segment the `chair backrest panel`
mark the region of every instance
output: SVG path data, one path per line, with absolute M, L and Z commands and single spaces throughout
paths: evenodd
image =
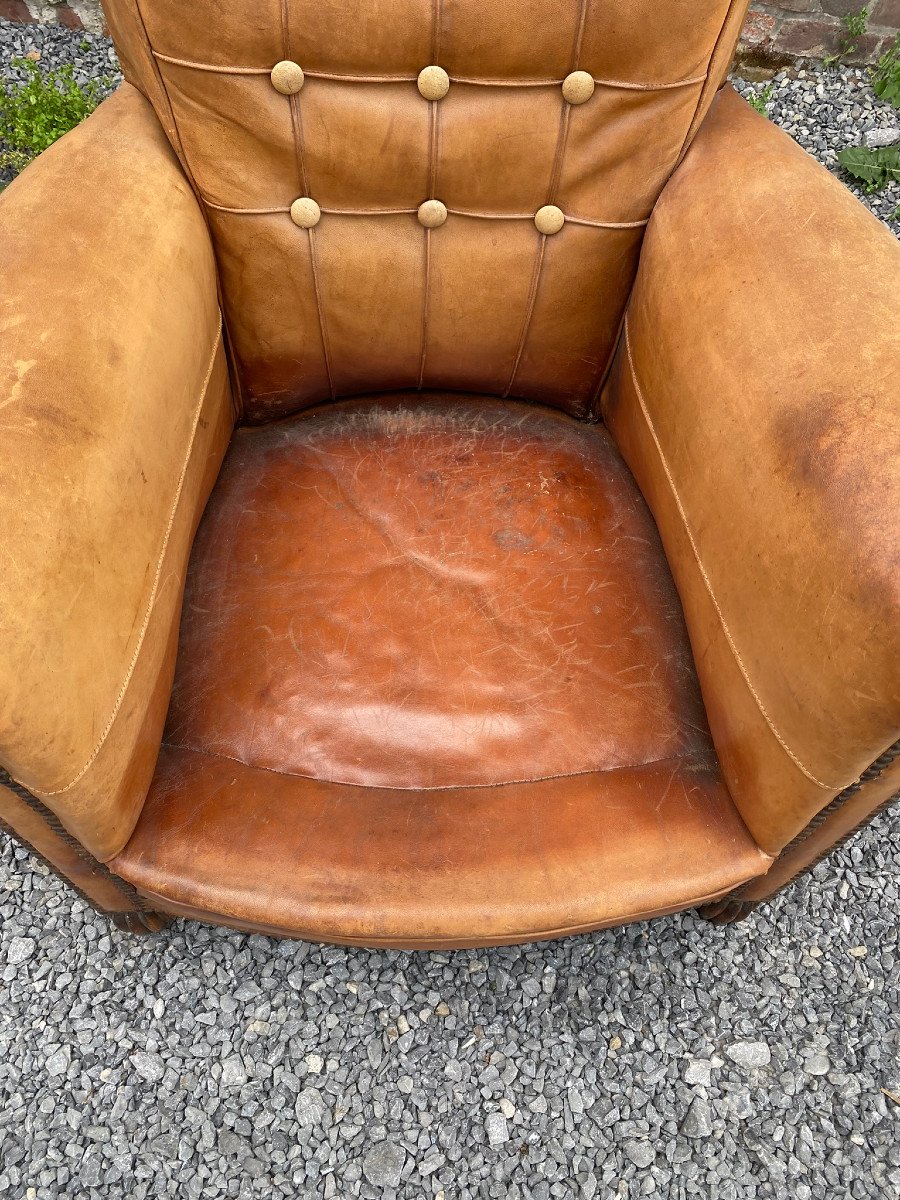
M 266 420 L 334 396 L 405 387 L 450 388 L 539 400 L 581 415 L 591 412 L 615 342 L 647 218 L 730 58 L 744 4 L 718 0 L 478 0 L 116 0 L 107 0 L 108 16 L 130 78 L 150 95 L 207 210 L 218 256 L 227 321 L 248 417 Z M 284 59 L 303 68 L 302 88 L 288 95 L 276 87 L 270 71 Z M 307 228 L 291 219 L 291 204 L 302 196 L 314 200 L 321 215 Z M 442 68 L 447 94 L 433 100 L 418 74 L 430 64 Z M 434 198 L 445 207 L 445 220 L 426 228 L 418 207 Z M 536 226 L 535 214 L 551 204 L 566 218 L 557 232 L 552 212 Z

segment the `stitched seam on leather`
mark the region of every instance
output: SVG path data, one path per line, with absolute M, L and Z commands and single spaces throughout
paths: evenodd
M 709 79 L 716 55 L 726 31 L 729 27 L 730 19 L 737 8 L 747 8 L 747 0 L 731 0 L 725 13 L 719 33 L 707 59 L 707 68 L 704 80 L 705 85 Z M 682 160 L 692 140 L 692 134 L 696 135 L 698 116 L 709 90 L 708 86 L 703 86 L 698 97 L 694 112 L 688 125 L 682 145 L 669 176 L 673 173 Z
M 208 387 L 215 364 L 222 339 L 222 324 L 220 315 L 214 346 L 200 392 L 200 399 L 195 412 L 186 454 L 180 474 L 173 502 L 165 529 L 161 550 L 157 562 L 150 595 L 136 644 L 124 680 L 118 693 L 110 716 L 97 743 L 83 767 L 65 786 L 53 790 L 30 788 L 36 795 L 47 797 L 60 795 L 68 791 L 81 780 L 93 764 L 104 745 L 117 717 L 134 672 L 158 596 L 163 564 L 184 486 Z
M 156 59 L 169 64 L 205 72 L 227 75 L 269 76 L 271 72 L 268 67 L 246 67 L 205 63 L 194 60 L 187 60 L 164 54 L 151 48 L 151 52 Z M 594 78 L 595 85 L 624 90 L 649 91 L 673 90 L 705 82 L 707 75 L 703 74 L 674 81 L 647 83 L 599 78 Z M 515 80 L 449 75 L 449 81 L 473 86 L 516 87 L 558 87 L 563 83 L 563 78 L 523 78 Z M 417 74 L 363 75 L 304 70 L 304 77 L 329 81 L 359 83 L 387 83 L 416 82 Z M 433 53 L 432 60 L 437 65 L 439 53 Z
M 336 393 L 332 371 L 330 351 L 319 279 L 317 258 L 313 228 L 309 228 L 307 232 L 314 291 L 320 332 L 323 348 L 324 363 L 332 400 L 336 398 Z
M 133 0 L 134 11 L 138 21 L 143 41 L 150 55 L 150 65 L 167 104 L 169 120 L 178 142 L 178 147 L 175 151 L 183 166 L 190 182 L 199 198 L 199 191 L 183 145 L 180 132 L 169 93 L 156 57 L 141 9 L 140 0 Z
M 427 227 L 424 231 L 424 265 L 423 298 L 422 329 L 421 337 L 422 341 L 418 379 L 418 389 L 422 391 L 423 385 L 427 355 L 431 265 L 431 229 Z
M 166 82 L 157 60 L 158 56 L 152 45 L 140 6 L 140 0 L 133 0 L 134 11 L 139 23 L 143 43 L 150 56 L 151 69 L 164 98 L 168 113 L 168 118 L 178 143 L 175 152 L 188 183 L 200 205 L 200 212 L 208 233 L 210 245 L 215 262 L 215 281 L 217 301 L 220 312 L 220 321 L 223 328 L 233 412 L 236 420 L 242 416 L 244 405 L 244 392 L 242 380 L 235 366 L 233 355 L 233 344 L 217 258 L 215 241 L 209 215 L 205 210 L 205 201 L 184 147 L 180 130 Z M 149 104 L 156 110 L 151 100 L 147 97 Z
M 547 235 L 541 233 L 538 252 L 535 259 L 526 307 L 525 315 L 509 381 L 503 393 L 504 399 L 508 396 L 514 384 L 524 349 L 535 306 L 544 257 Z
M 294 154 L 298 171 L 300 195 L 310 195 L 304 157 L 302 150 L 302 130 L 298 94 L 291 94 L 288 98 Z M 288 0 L 280 0 L 280 14 L 282 49 L 283 59 L 291 59 L 291 38 Z
M 331 398 L 336 396 L 331 363 L 331 358 L 320 284 L 314 232 L 311 226 L 306 231 L 315 300 L 325 369 Z M 293 140 L 302 194 L 309 197 L 310 189 L 305 160 L 303 124 L 299 93 L 289 96 Z M 286 60 L 292 57 L 289 8 L 289 0 L 281 0 L 280 10 L 281 16 L 283 54 Z
M 807 826 L 798 833 L 781 851 L 778 857 L 782 859 L 796 851 L 834 816 L 841 812 L 847 803 L 864 789 L 867 784 L 876 782 L 884 772 L 890 768 L 900 753 L 900 742 L 895 742 L 866 768 L 857 779 L 853 781 L 811 819 Z
M 423 249 L 424 261 L 421 342 L 421 350 L 417 386 L 420 391 L 423 387 L 427 357 L 431 279 L 431 228 L 425 228 Z M 439 103 L 433 100 L 429 104 L 428 158 L 429 184 L 428 197 L 436 198 L 436 187 L 440 110 Z M 442 10 L 442 0 L 432 0 L 432 25 L 431 64 L 438 64 L 440 57 Z
M 442 25 L 442 0 L 432 0 L 432 64 L 438 65 L 440 60 Z
M 163 741 L 162 747 L 169 750 L 193 754 L 213 759 L 220 759 L 240 765 L 251 771 L 260 771 L 291 779 L 303 779 L 313 782 L 342 787 L 365 788 L 382 791 L 421 792 L 462 791 L 473 789 L 481 790 L 538 783 L 594 775 L 603 775 L 640 770 L 646 768 L 680 763 L 697 764 L 702 767 L 714 766 L 713 762 L 699 753 L 695 754 L 674 755 L 642 762 L 607 768 L 593 769 L 492 783 L 418 786 L 379 785 L 355 783 L 292 772 L 282 771 L 275 768 L 252 764 L 220 751 L 211 751 L 192 746 Z
M 599 375 L 598 383 L 593 390 L 588 412 L 597 419 L 601 419 L 598 408 L 600 396 L 613 367 L 615 356 L 621 341 L 628 309 L 636 284 L 640 262 L 635 272 L 623 306 L 620 324 L 605 364 Z M 654 208 L 669 180 L 684 156 L 693 127 L 707 91 L 706 87 L 701 87 L 695 108 L 688 125 L 682 145 L 670 171 L 658 193 Z M 696 83 L 705 83 L 710 74 L 717 49 L 728 25 L 731 14 L 737 5 L 746 0 L 731 0 L 720 29 L 707 60 L 707 69 L 702 75 L 685 82 Z
M 832 792 L 842 789 L 848 784 L 830 784 L 818 779 L 804 764 L 791 748 L 775 724 L 753 684 L 724 616 L 703 563 L 676 486 L 644 399 L 633 361 L 627 317 L 624 328 L 625 344 L 632 378 L 640 407 L 649 432 L 654 441 L 659 459 L 665 473 L 687 537 L 706 589 L 715 609 L 723 632 L 746 685 L 768 727 L 784 751 L 806 778 L 819 787 Z

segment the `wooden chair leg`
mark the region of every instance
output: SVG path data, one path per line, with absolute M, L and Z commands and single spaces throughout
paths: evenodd
M 62 825 L 58 817 L 0 768 L 0 829 L 31 852 L 95 910 L 109 916 L 118 929 L 137 934 L 155 933 L 165 928 L 170 919 L 152 910 L 144 899 L 131 885 L 111 872 L 107 866 L 93 857 Z

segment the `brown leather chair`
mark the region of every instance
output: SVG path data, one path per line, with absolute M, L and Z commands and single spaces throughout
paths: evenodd
M 315 0 L 108 0 L 107 15 L 128 81 L 81 126 L 40 157 L 0 200 L 0 428 L 0 765 L 1 821 L 124 928 L 157 929 L 172 913 L 276 934 L 376 946 L 462 946 L 554 937 L 699 905 L 712 920 L 732 920 L 781 887 L 897 796 L 898 762 L 898 248 L 892 236 L 825 170 L 722 84 L 744 14 L 745 0 L 369 0 L 354 4 Z

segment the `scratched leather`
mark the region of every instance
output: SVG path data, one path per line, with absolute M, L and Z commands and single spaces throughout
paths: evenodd
M 165 741 L 228 756 L 254 766 L 344 783 L 419 788 L 501 783 L 712 754 L 679 604 L 649 512 L 605 430 L 525 405 L 446 395 L 426 401 L 372 398 L 270 426 L 237 430 L 197 538 L 185 599 L 179 661 Z
M 110 866 L 145 892 L 161 910 L 271 932 L 331 941 L 416 948 L 506 943 L 582 931 L 665 912 L 721 894 L 764 872 L 772 861 L 757 848 L 724 789 L 717 766 L 684 760 L 524 784 L 424 791 L 347 786 L 252 769 L 219 757 L 164 746 L 145 812 L 130 842 Z

